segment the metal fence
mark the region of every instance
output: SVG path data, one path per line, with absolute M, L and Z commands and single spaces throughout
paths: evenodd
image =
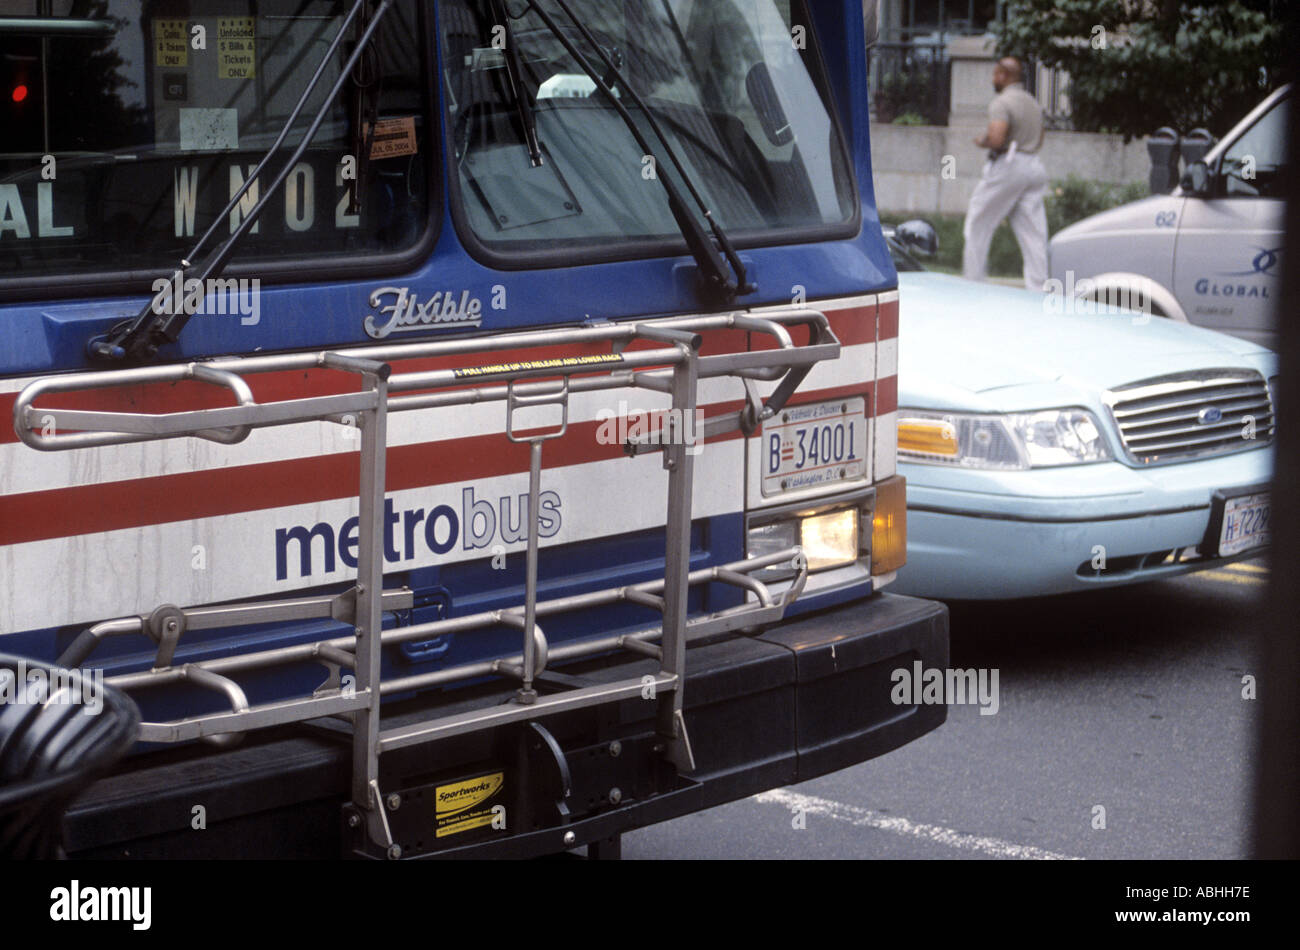
M 1069 76 L 1065 71 L 1044 66 L 1031 58 L 1025 65 L 1025 81 L 1027 91 L 1035 97 L 1042 108 L 1045 127 L 1051 130 L 1072 130 L 1073 126 L 1068 94 Z
M 894 122 L 901 119 L 906 124 L 947 125 L 950 107 L 951 66 L 944 44 L 921 42 L 877 43 L 870 51 L 869 80 L 872 114 L 878 122 Z
M 951 97 L 951 67 L 944 34 L 928 34 L 911 40 L 879 43 L 870 48 L 869 85 L 873 118 L 880 123 L 901 121 L 905 124 L 948 125 Z M 1073 126 L 1068 92 L 1070 79 L 1065 71 L 1044 66 L 1031 59 L 1025 65 L 1026 90 L 1036 97 L 1043 110 L 1045 124 L 1048 129 L 1071 130 Z

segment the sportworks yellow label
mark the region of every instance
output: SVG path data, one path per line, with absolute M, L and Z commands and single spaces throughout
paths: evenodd
M 504 772 L 496 772 L 436 787 L 435 791 L 436 813 L 436 837 L 441 837 L 495 824 L 505 828 L 505 810 L 503 806 L 493 805 L 492 801 L 504 787 Z

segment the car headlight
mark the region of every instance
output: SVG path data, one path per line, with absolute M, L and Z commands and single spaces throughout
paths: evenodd
M 898 453 L 900 458 L 909 461 L 983 469 L 1015 470 L 1087 463 L 1109 460 L 1112 456 L 1095 415 L 1077 407 L 1014 414 L 982 415 L 920 411 L 900 409 L 898 423 Z

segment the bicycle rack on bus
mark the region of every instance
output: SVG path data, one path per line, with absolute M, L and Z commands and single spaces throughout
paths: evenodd
M 146 634 L 158 644 L 153 669 L 107 678 L 114 687 L 138 689 L 182 681 L 226 695 L 230 710 L 141 725 L 141 741 L 170 742 L 204 739 L 219 745 L 235 743 L 249 730 L 325 717 L 352 719 L 352 805 L 364 817 L 370 840 L 392 857 L 401 855 L 390 834 L 379 784 L 379 756 L 385 752 L 565 711 L 649 695 L 657 701 L 656 726 L 667 759 L 682 773 L 695 768 L 681 708 L 687 641 L 777 621 L 803 590 L 808 566 L 799 547 L 700 570 L 688 570 L 695 440 L 738 428 L 747 433 L 780 410 L 816 362 L 838 357 L 840 346 L 822 312 L 793 307 L 752 316 L 738 313 L 523 332 L 499 336 L 282 355 L 256 356 L 43 378 L 25 387 L 14 405 L 14 431 L 27 446 L 47 452 L 190 436 L 234 445 L 254 429 L 323 420 L 360 429 L 360 471 L 357 582 L 344 594 L 184 608 L 163 604 L 150 614 L 107 621 L 84 630 L 57 662 L 78 667 L 108 635 Z M 410 589 L 383 590 L 384 495 L 388 413 L 494 401 L 507 404 L 507 439 L 530 444 L 529 517 L 524 605 L 383 630 L 382 612 L 412 607 Z M 636 387 L 671 395 L 670 419 L 693 419 L 700 379 L 734 376 L 745 384 L 746 408 L 707 421 L 702 432 L 673 431 L 624 445 L 627 453 L 660 450 L 669 475 L 664 579 L 537 601 L 539 494 L 543 443 L 565 433 L 570 394 Z M 156 414 L 35 407 L 41 396 L 189 379 L 229 388 L 236 406 Z M 174 665 L 174 649 L 187 630 L 329 617 L 353 626 L 353 635 Z M 522 652 L 513 656 L 380 681 L 381 647 L 503 626 L 521 631 Z M 380 723 L 381 697 L 487 675 L 507 676 L 520 682 L 513 700 L 502 705 L 385 728 Z M 657 675 L 538 695 L 534 685 L 549 661 L 627 650 L 660 661 Z M 662 623 L 633 633 L 593 637 L 550 649 L 539 621 L 559 613 L 623 602 L 658 609 Z M 360 391 L 258 404 L 245 376 L 315 367 L 356 374 Z M 232 674 L 305 661 L 321 663 L 330 676 L 311 696 L 252 706 Z M 484 354 L 503 349 L 606 343 L 610 353 L 393 374 L 388 361 Z M 740 605 L 688 619 L 686 598 L 691 584 L 732 584 L 754 595 Z M 773 338 L 775 348 L 701 356 L 702 333 L 737 329 Z M 518 431 L 517 409 L 556 404 L 564 415 L 558 429 Z M 785 592 L 775 595 L 754 574 L 777 565 L 789 565 L 796 578 Z M 758 397 L 754 380 L 780 381 L 766 403 Z M 797 347 L 786 327 L 807 326 L 809 343 Z M 356 685 L 344 688 L 340 670 L 350 670 Z

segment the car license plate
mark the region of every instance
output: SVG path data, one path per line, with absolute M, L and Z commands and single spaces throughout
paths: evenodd
M 1252 549 L 1268 545 L 1270 541 L 1270 495 L 1267 491 L 1230 497 L 1225 500 L 1218 542 L 1218 555 L 1222 557 L 1233 556 Z
M 762 494 L 767 496 L 830 483 L 863 477 L 865 473 L 867 427 L 864 397 L 856 397 L 815 404 L 788 407 L 762 426 Z

